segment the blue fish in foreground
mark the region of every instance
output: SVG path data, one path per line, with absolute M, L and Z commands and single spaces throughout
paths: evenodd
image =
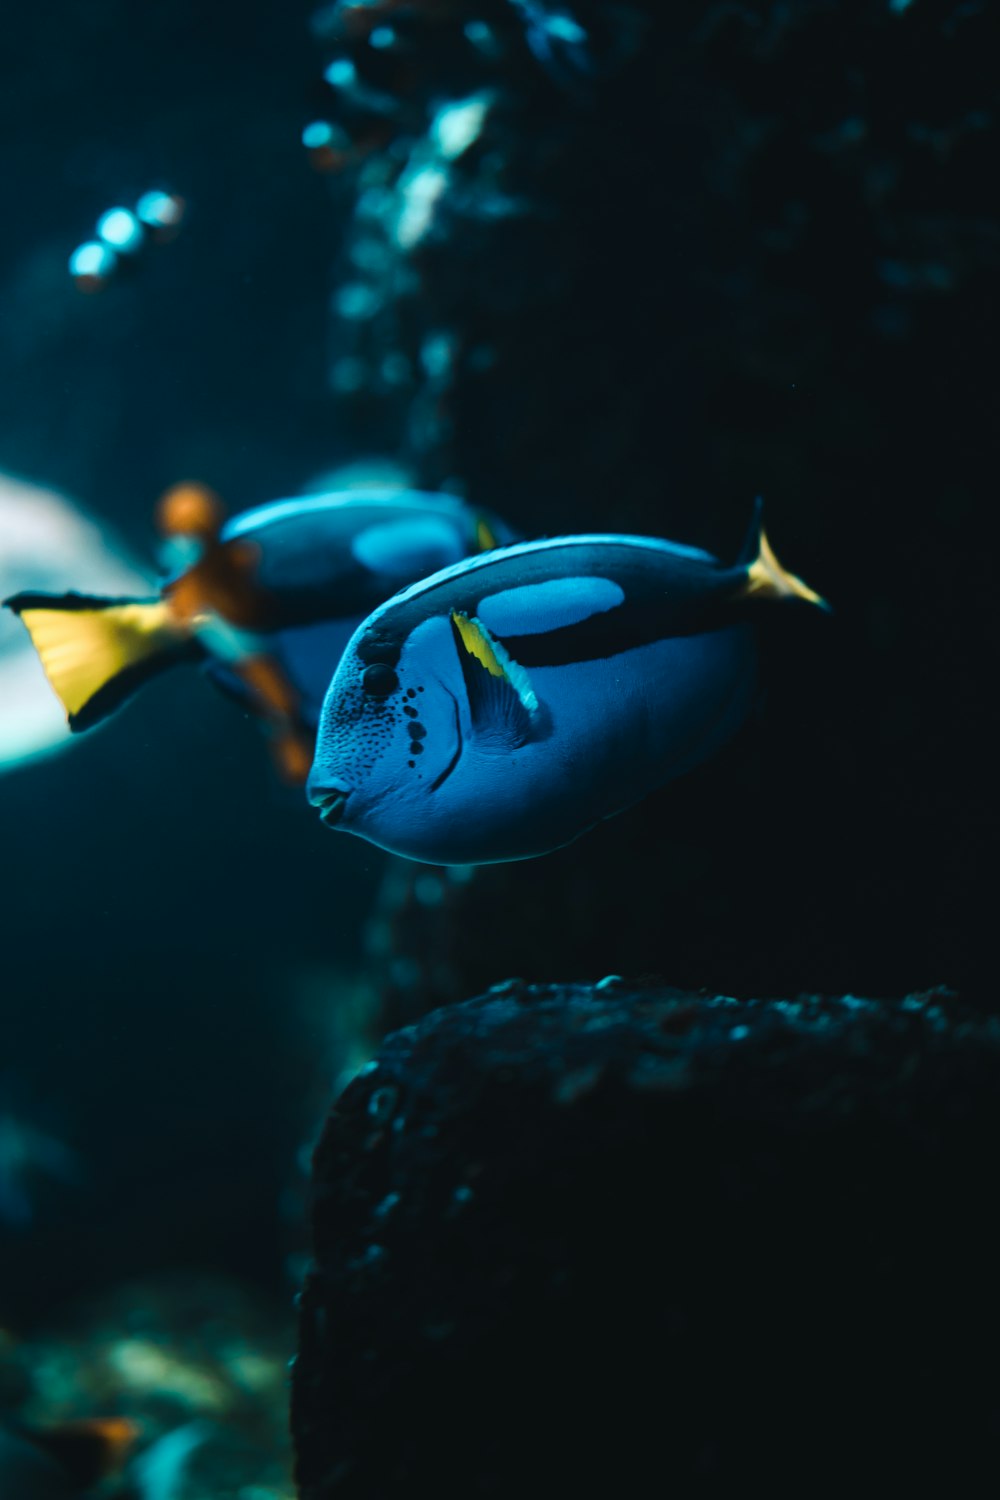
M 110 598 L 25 592 L 5 601 L 26 626 L 73 731 L 81 732 L 101 722 L 150 678 L 181 662 L 204 663 L 216 684 L 233 695 L 268 724 L 275 757 L 288 780 L 304 782 L 312 756 L 313 737 L 321 703 L 344 646 L 369 611 L 405 585 L 513 536 L 498 519 L 473 510 L 454 496 L 403 490 L 358 490 L 303 497 L 259 506 L 224 522 L 216 497 L 198 485 L 181 485 L 161 501 L 159 523 L 178 561 L 155 598 Z
M 324 703 L 308 791 L 324 822 L 408 858 L 442 864 L 478 864 L 532 857 L 558 848 L 710 756 L 735 732 L 753 702 L 756 676 L 754 614 L 768 602 L 798 599 L 824 606 L 818 595 L 778 563 L 762 530 L 759 503 L 741 560 L 727 568 L 705 552 L 665 541 L 622 535 L 586 535 L 520 544 L 453 566 L 411 587 L 372 613 L 347 646 Z

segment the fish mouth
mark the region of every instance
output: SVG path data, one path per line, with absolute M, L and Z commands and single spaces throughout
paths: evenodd
M 313 794 L 310 798 L 311 805 L 318 809 L 321 821 L 329 828 L 335 828 L 341 820 L 345 809 L 348 794 L 342 790 L 327 790 Z

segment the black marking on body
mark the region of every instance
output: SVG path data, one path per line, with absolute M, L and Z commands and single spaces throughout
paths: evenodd
M 623 602 L 575 624 L 540 633 L 498 636 L 509 655 L 527 668 L 560 665 L 610 657 L 670 637 L 698 634 L 735 625 L 745 617 L 745 606 L 739 595 L 747 577 L 744 564 L 727 569 L 715 562 L 674 554 L 634 541 L 601 541 L 490 555 L 490 561 L 428 585 L 386 608 L 366 629 L 357 647 L 362 663 L 396 667 L 408 636 L 429 616 L 459 614 L 475 618 L 485 597 L 558 578 L 601 577 L 617 583 L 625 595 Z
M 410 737 L 409 750 L 412 757 L 419 757 L 426 748 L 422 742 L 427 737 L 427 730 L 422 724 L 414 719 L 410 719 L 405 726 Z M 415 710 L 411 709 L 408 705 L 404 705 L 404 712 L 411 715 L 415 714 Z M 415 760 L 407 762 L 412 768 L 415 764 Z

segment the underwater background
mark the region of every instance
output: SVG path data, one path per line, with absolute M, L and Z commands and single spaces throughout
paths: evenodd
M 5 16 L 0 95 L 0 518 L 27 503 L 14 481 L 61 494 L 102 527 L 122 568 L 153 571 L 155 501 L 179 479 L 210 484 L 231 510 L 362 480 L 457 492 L 532 537 L 598 529 L 664 536 L 735 559 L 759 493 L 777 553 L 831 602 L 834 613 L 768 625 L 761 711 L 714 762 L 545 859 L 451 874 L 404 863 L 356 839 L 330 838 L 300 792 L 279 785 L 254 726 L 196 673 L 165 674 L 98 731 L 43 757 L 11 754 L 0 776 L 3 962 L 0 1023 L 0 1276 L 0 1399 L 36 1420 L 83 1414 L 109 1399 L 94 1370 L 133 1318 L 167 1345 L 211 1303 L 267 1363 L 256 1390 L 279 1431 L 293 1297 L 306 1249 L 307 1152 L 334 1093 L 386 1031 L 511 976 L 545 982 L 648 975 L 737 997 L 830 993 L 891 997 L 944 984 L 991 1011 L 997 641 L 992 523 L 1000 462 L 996 18 L 987 7 L 936 0 L 783 5 L 429 3 L 386 7 L 58 1 Z M 83 294 L 67 264 L 102 212 L 157 187 L 185 200 L 178 236 L 119 266 L 96 295 Z M 64 557 L 56 578 L 43 542 L 8 568 L 0 532 L 2 590 L 72 586 Z M 236 1356 L 196 1337 L 190 1365 L 233 1385 Z M 181 1396 L 154 1409 L 157 1434 L 206 1410 Z M 4 620 L 0 668 L 22 647 L 19 626 Z M 22 712 L 11 689 L 0 722 Z

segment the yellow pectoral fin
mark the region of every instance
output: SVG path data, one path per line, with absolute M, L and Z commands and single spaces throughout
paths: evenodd
M 451 617 L 466 652 L 480 663 L 492 676 L 503 678 L 506 674 L 492 641 L 479 621 L 459 612 L 453 612 Z
M 830 606 L 822 597 L 799 578 L 785 569 L 776 557 L 762 527 L 759 534 L 759 548 L 757 557 L 748 567 L 745 597 L 757 596 L 768 599 L 798 598 L 829 611 Z
M 501 642 L 492 637 L 482 622 L 461 612 L 452 611 L 451 620 L 462 657 L 462 667 L 473 715 L 481 721 L 485 717 L 495 716 L 499 706 L 505 703 L 504 694 L 485 690 L 490 678 L 495 680 L 493 686 L 502 685 L 511 702 L 499 711 L 506 720 L 511 718 L 512 705 L 516 704 L 519 727 L 523 730 L 540 706 L 526 670 L 508 655 Z M 478 663 L 478 667 L 470 667 L 469 663 Z M 479 667 L 488 675 L 484 679 Z
M 76 596 L 22 596 L 9 602 L 27 628 L 50 684 L 66 711 L 71 729 L 85 729 L 111 712 L 141 681 L 188 654 L 191 636 L 176 625 L 165 601 L 105 601 Z

